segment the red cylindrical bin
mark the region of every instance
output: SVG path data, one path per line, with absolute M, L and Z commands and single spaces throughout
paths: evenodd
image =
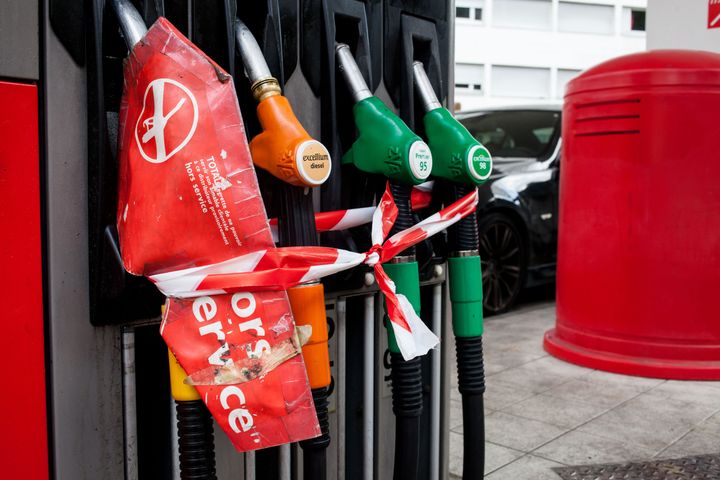
M 568 85 L 563 113 L 557 282 L 557 327 L 546 333 L 544 345 L 549 354 L 573 363 L 619 373 L 662 378 L 720 380 L 720 128 L 720 55 L 697 51 L 664 50 L 629 55 L 605 62 L 583 73 Z

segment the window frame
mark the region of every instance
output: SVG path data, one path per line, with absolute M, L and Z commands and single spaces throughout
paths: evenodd
M 494 0 L 493 11 L 493 27 L 496 28 L 511 29 L 535 31 L 552 32 L 554 31 L 555 18 L 553 7 L 553 0 L 537 0 L 538 2 L 542 2 L 548 4 L 550 8 L 547 25 L 540 26 L 534 25 L 515 25 L 499 24 L 497 14 L 499 1 Z M 505 0 L 508 1 L 520 1 L 518 0 Z
M 462 81 L 458 81 L 457 72 L 455 72 L 454 85 L 455 91 L 464 94 L 468 94 L 480 96 L 485 96 L 485 73 L 486 65 L 482 64 L 464 63 L 460 62 L 455 64 L 455 66 L 468 67 L 472 68 L 474 67 L 478 69 L 480 74 L 477 81 L 472 81 L 468 82 Z
M 628 37 L 645 37 L 647 32 L 647 8 L 628 6 L 622 6 L 621 23 L 621 35 Z M 632 11 L 644 11 L 646 18 L 646 25 L 645 23 L 646 30 L 632 30 Z
M 569 0 L 558 0 L 556 32 L 560 33 L 588 35 L 594 35 L 613 36 L 616 34 L 615 15 L 615 6 L 611 4 L 599 3 L 581 2 Z M 610 30 L 606 32 L 597 32 L 577 30 L 572 30 L 562 29 L 560 23 L 561 25 L 560 11 L 563 4 L 568 5 L 595 7 L 599 7 L 609 9 L 610 13 Z

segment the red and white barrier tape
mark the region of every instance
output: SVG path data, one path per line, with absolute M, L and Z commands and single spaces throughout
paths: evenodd
M 430 205 L 432 198 L 432 194 L 434 186 L 434 181 L 428 181 L 421 184 L 414 186 L 411 192 L 411 208 L 414 210 L 419 210 L 427 207 Z
M 363 225 L 371 222 L 376 208 L 374 207 L 362 207 L 350 209 L 315 213 L 315 219 L 317 232 L 339 231 Z M 411 207 L 413 211 L 422 209 L 428 207 L 432 199 L 432 194 L 434 181 L 429 181 L 412 187 L 411 195 Z M 278 218 L 271 218 L 269 221 L 274 241 L 278 242 L 279 238 L 278 233 Z
M 372 224 L 372 238 L 373 246 L 368 252 L 362 253 L 327 247 L 289 247 L 264 249 L 214 264 L 153 275 L 149 277 L 166 296 L 183 298 L 240 291 L 275 290 L 285 289 L 351 268 L 364 263 L 373 267 L 379 288 L 386 297 L 389 317 L 403 357 L 407 360 L 424 354 L 438 343 L 438 339 L 416 315 L 410 303 L 404 295 L 396 293 L 395 285 L 382 268 L 382 264 L 404 250 L 447 228 L 469 214 L 476 208 L 478 200 L 477 189 L 456 202 L 415 225 L 388 238 L 386 238 L 397 217 L 398 211 L 390 192 L 387 188 L 373 215 Z
M 337 231 L 344 230 L 366 224 L 372 222 L 373 213 L 376 207 L 363 207 L 351 209 L 316 213 L 315 216 L 316 229 L 318 232 Z M 274 241 L 277 242 L 279 240 L 277 227 L 278 221 L 275 217 L 269 221 Z

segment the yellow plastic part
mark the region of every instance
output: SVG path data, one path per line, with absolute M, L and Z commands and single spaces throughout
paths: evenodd
M 324 297 L 324 289 L 322 284 L 296 286 L 288 290 L 288 295 L 296 325 L 311 325 L 312 333 L 308 341 L 302 348 L 304 361 L 306 366 L 309 382 L 312 389 L 327 387 L 331 384 L 331 377 L 328 344 L 328 333 Z
M 194 386 L 185 384 L 184 381 L 187 376 L 187 374 L 175 357 L 172 352 L 168 348 L 169 365 L 171 392 L 175 401 L 191 401 L 198 400 L 201 398 Z

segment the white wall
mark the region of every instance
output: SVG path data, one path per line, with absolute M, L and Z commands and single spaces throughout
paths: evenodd
M 481 7 L 483 20 L 465 19 L 456 19 L 455 60 L 465 72 L 472 71 L 482 72 L 483 77 L 478 83 L 468 88 L 456 88 L 455 101 L 465 110 L 489 107 L 496 105 L 549 103 L 561 101 L 565 83 L 576 73 L 603 61 L 623 54 L 645 50 L 645 32 L 632 32 L 624 26 L 629 20 L 627 7 L 644 8 L 646 0 L 456 0 L 456 7 Z M 514 71 L 520 74 L 513 80 L 506 67 L 517 67 Z M 573 30 L 580 30 L 605 33 L 578 33 Z M 519 90 L 523 81 L 527 81 L 527 88 Z M 469 67 L 473 65 L 482 65 L 482 69 Z M 493 85 L 501 81 L 504 85 Z
M 648 49 L 664 49 L 673 48 L 706 50 L 720 52 L 720 28 L 708 29 L 708 0 L 649 0 L 647 23 L 647 43 Z

